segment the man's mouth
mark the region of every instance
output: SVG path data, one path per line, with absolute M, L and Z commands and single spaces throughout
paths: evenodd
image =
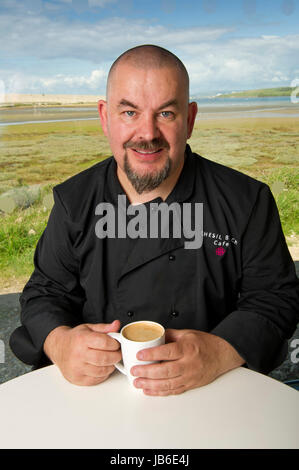
M 146 162 L 149 163 L 153 163 L 160 159 L 162 152 L 163 148 L 160 148 L 156 150 L 143 150 L 135 148 L 132 148 L 134 154 L 138 160 L 144 163 Z
M 162 150 L 161 148 L 153 151 L 147 151 L 133 148 L 134 151 L 140 153 L 138 154 L 146 155 L 150 155 L 155 154 L 161 151 Z

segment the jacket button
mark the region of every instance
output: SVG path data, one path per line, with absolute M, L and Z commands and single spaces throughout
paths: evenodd
M 173 311 L 171 315 L 174 317 L 176 317 L 180 314 L 177 313 L 179 312 Z
M 129 311 L 128 313 L 127 311 L 127 316 L 130 317 L 132 317 L 133 316 L 133 312 Z
M 175 255 L 169 255 L 169 260 L 173 261 L 174 259 L 175 261 Z

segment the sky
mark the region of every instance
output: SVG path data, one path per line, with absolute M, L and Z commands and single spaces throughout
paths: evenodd
M 116 58 L 127 49 L 142 44 L 154 44 L 162 46 L 177 55 L 185 65 L 190 75 L 190 91 L 193 96 L 207 96 L 219 92 L 271 87 L 288 86 L 299 77 L 299 0 L 100 0 L 0 0 L 0 92 L 9 93 L 82 94 L 96 95 L 105 94 L 106 79 L 110 67 Z

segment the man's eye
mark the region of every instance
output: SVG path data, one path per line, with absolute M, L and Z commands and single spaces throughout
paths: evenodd
M 135 112 L 133 111 L 125 111 L 125 114 L 129 117 L 133 117 L 135 114 Z
M 161 115 L 165 118 L 173 117 L 173 113 L 170 111 L 164 111 L 160 113 L 162 114 Z

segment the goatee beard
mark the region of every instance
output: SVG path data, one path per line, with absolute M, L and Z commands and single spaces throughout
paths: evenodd
M 131 167 L 128 156 L 127 151 L 128 147 L 136 150 L 140 150 L 153 152 L 162 149 L 169 149 L 169 145 L 167 141 L 162 137 L 159 138 L 155 138 L 151 141 L 141 141 L 137 142 L 131 141 L 127 141 L 124 145 L 125 152 L 124 165 L 124 170 L 129 180 L 134 188 L 138 194 L 142 194 L 144 192 L 150 192 L 156 188 L 169 176 L 171 167 L 171 161 L 169 156 L 164 166 L 161 170 L 151 173 L 143 174 L 139 174 Z
M 134 171 L 129 162 L 127 151 L 126 150 L 124 161 L 124 170 L 129 180 L 134 188 L 138 194 L 142 194 L 144 192 L 150 192 L 156 188 L 169 176 L 171 167 L 171 161 L 169 156 L 164 166 L 161 170 L 151 173 L 141 175 Z

